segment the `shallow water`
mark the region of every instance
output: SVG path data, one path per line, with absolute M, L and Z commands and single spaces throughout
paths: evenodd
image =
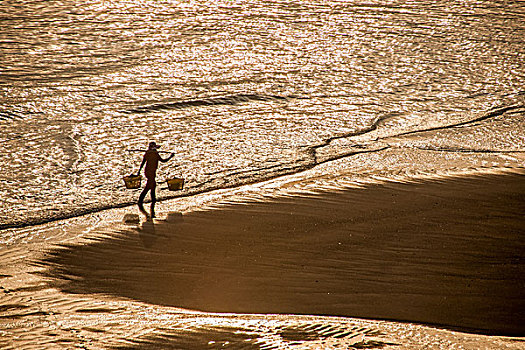
M 421 150 L 416 156 L 428 175 L 464 169 L 523 167 L 525 99 L 524 76 L 525 7 L 522 2 L 472 1 L 411 2 L 311 1 L 307 2 L 263 1 L 189 1 L 119 1 L 80 3 L 73 1 L 3 1 L 0 5 L 0 141 L 2 145 L 0 183 L 0 228 L 32 224 L 128 204 L 137 199 L 138 193 L 124 189 L 121 177 L 138 170 L 141 156 L 126 149 L 142 149 L 151 139 L 177 154 L 176 159 L 160 169 L 159 180 L 180 174 L 187 180 L 183 193 L 159 191 L 159 198 L 205 192 L 216 188 L 233 187 L 311 168 L 317 164 L 344 157 L 367 175 L 379 166 L 365 155 L 388 151 L 395 155 Z M 379 170 L 384 177 L 411 177 L 414 169 L 394 164 Z M 434 157 L 435 151 L 451 157 Z

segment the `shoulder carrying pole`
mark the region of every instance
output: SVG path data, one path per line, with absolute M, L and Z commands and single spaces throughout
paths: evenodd
M 131 152 L 138 152 L 145 153 L 147 150 L 130 149 L 129 149 L 126 151 Z M 161 151 L 157 150 L 158 153 L 173 153 L 175 152 L 165 151 Z

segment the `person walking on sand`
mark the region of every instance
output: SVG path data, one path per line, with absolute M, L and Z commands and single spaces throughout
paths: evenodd
M 173 152 L 168 158 L 164 159 L 160 156 L 157 150 L 160 146 L 159 146 L 154 142 L 150 142 L 148 149 L 145 153 L 137 175 L 140 175 L 140 172 L 145 165 L 145 169 L 144 173 L 147 180 L 145 187 L 141 193 L 139 197 L 138 204 L 141 211 L 144 212 L 143 203 L 146 195 L 150 190 L 151 200 L 151 217 L 155 217 L 154 208 L 156 200 L 156 196 L 155 192 L 156 186 L 156 173 L 158 166 L 159 161 L 166 162 L 170 160 L 174 156 Z

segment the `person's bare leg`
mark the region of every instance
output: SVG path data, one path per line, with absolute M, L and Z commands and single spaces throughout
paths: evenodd
M 147 218 L 145 219 L 149 219 L 150 218 L 150 214 L 145 210 L 143 205 L 142 203 L 138 203 L 139 211 Z
M 148 218 L 150 218 L 150 216 L 146 211 L 143 206 L 143 202 L 148 192 L 149 191 L 151 190 L 152 199 L 155 195 L 154 196 L 155 185 L 154 187 L 155 182 L 150 179 L 148 179 L 144 189 L 143 190 L 139 196 L 138 205 L 139 206 L 139 210 Z
M 148 186 L 147 184 L 139 196 L 139 198 L 138 202 L 139 206 L 142 206 L 146 195 L 149 190 Z
M 155 216 L 155 212 L 156 194 L 156 184 L 154 184 L 151 190 L 151 210 L 151 217 L 154 218 Z

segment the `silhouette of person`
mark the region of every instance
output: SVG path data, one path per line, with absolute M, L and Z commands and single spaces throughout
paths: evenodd
M 139 175 L 141 170 L 145 165 L 145 169 L 144 173 L 147 180 L 145 187 L 141 193 L 138 202 L 139 208 L 142 212 L 147 214 L 143 207 L 143 201 L 149 190 L 150 191 L 151 199 L 151 217 L 155 217 L 154 207 L 156 202 L 156 196 L 155 192 L 156 186 L 156 173 L 158 166 L 159 161 L 166 162 L 170 160 L 174 156 L 173 152 L 168 158 L 164 159 L 160 156 L 157 150 L 160 147 L 154 142 L 150 142 L 148 150 L 145 153 L 137 175 Z

